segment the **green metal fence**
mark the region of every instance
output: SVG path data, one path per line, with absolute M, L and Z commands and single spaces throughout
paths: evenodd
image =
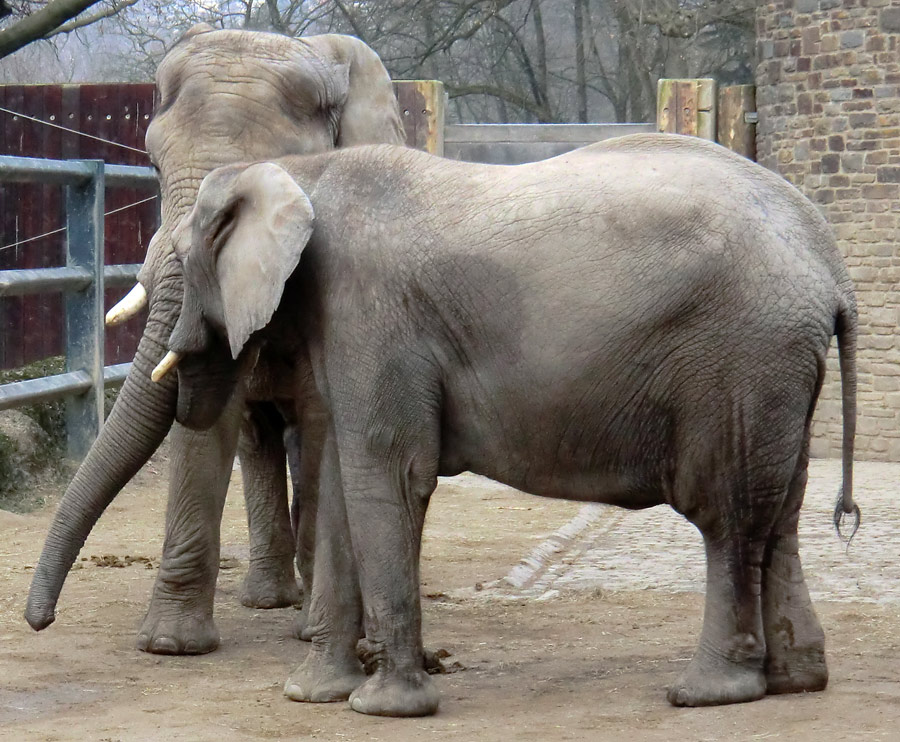
M 0 386 L 0 410 L 65 398 L 68 447 L 68 456 L 80 460 L 87 453 L 103 422 L 103 388 L 122 385 L 130 367 L 128 363 L 111 366 L 104 365 L 104 288 L 134 284 L 140 264 L 104 266 L 104 188 L 120 186 L 157 190 L 157 177 L 151 168 L 105 164 L 102 160 L 55 160 L 0 156 L 0 184 L 5 182 L 57 184 L 65 188 L 66 228 L 66 267 L 0 271 L 0 296 L 65 292 L 66 362 L 65 373 Z

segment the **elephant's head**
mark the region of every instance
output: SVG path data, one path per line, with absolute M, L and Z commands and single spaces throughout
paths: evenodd
M 174 419 L 178 392 L 174 377 L 154 385 L 149 374 L 163 356 L 182 305 L 182 272 L 173 248 L 173 230 L 191 208 L 202 178 L 215 168 L 228 163 L 323 151 L 338 146 L 379 142 L 402 143 L 402 128 L 389 76 L 375 53 L 357 38 L 333 35 L 296 39 L 258 32 L 216 31 L 202 24 L 188 32 L 165 57 L 157 72 L 159 106 L 146 134 L 147 146 L 161 182 L 162 224 L 150 243 L 138 286 L 108 315 L 108 322 L 121 322 L 149 304 L 148 319 L 131 370 L 103 430 L 71 482 L 57 512 L 34 575 L 25 616 L 37 631 L 52 623 L 57 599 L 69 569 L 99 515 L 162 442 Z
M 223 409 L 221 400 L 229 397 L 241 373 L 249 368 L 255 348 L 248 347 L 248 340 L 269 323 L 281 301 L 285 284 L 299 264 L 300 258 L 313 232 L 314 209 L 307 195 L 288 173 L 274 162 L 222 167 L 203 179 L 194 207 L 176 230 L 175 251 L 183 267 L 184 285 L 182 309 L 169 341 L 169 352 L 152 373 L 153 380 L 160 381 L 177 365 L 179 394 L 176 417 L 180 423 L 195 429 L 209 428 Z

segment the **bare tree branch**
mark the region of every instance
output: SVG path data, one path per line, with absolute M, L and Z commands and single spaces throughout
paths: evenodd
M 546 80 L 543 88 L 541 87 L 526 48 L 518 32 L 509 21 L 501 16 L 495 16 L 496 23 L 508 30 L 514 46 L 516 55 L 519 60 L 534 97 L 536 103 L 545 109 L 549 110 L 549 106 L 546 93 Z
M 687 39 L 693 37 L 703 28 L 714 23 L 735 23 L 740 25 L 753 24 L 753 13 L 757 4 L 756 0 L 717 0 L 709 1 L 695 7 L 688 7 L 676 0 L 645 0 L 633 8 L 632 13 L 635 18 L 640 14 L 640 22 L 657 26 L 662 34 L 667 37 Z
M 665 76 L 710 76 L 730 82 L 749 81 L 753 65 L 753 8 L 758 0 L 314 0 L 104 0 L 101 6 L 61 20 L 35 37 L 49 37 L 78 29 L 77 39 L 90 45 L 99 33 L 104 36 L 104 55 L 92 55 L 89 70 L 94 79 L 150 79 L 167 46 L 188 28 L 201 21 L 218 28 L 246 28 L 277 31 L 288 35 L 353 33 L 376 50 L 393 77 L 427 77 L 444 80 L 454 99 L 447 112 L 461 119 L 479 121 L 641 121 L 652 117 L 658 78 Z M 0 15 L 9 7 L 13 16 L 1 22 L 12 29 L 30 12 L 79 0 L 0 0 Z M 43 69 L 21 58 L 20 72 L 6 64 L 2 79 L 47 79 Z M 54 46 L 47 43 L 35 48 L 35 59 L 53 53 Z M 79 59 L 78 72 L 68 72 L 85 78 L 86 60 Z M 576 16 L 581 30 L 572 43 Z M 98 1 L 80 0 L 86 9 Z
M 352 27 L 355 35 L 363 41 L 367 41 L 363 30 L 359 25 L 355 17 L 341 0 L 335 0 L 336 5 Z
M 75 17 L 88 8 L 98 3 L 101 0 L 53 0 L 42 8 L 7 27 L 0 31 L 0 58 L 7 56 L 34 41 L 43 38 L 65 22 Z
M 266 2 L 272 26 L 275 30 L 281 33 L 286 33 L 287 29 L 277 6 L 277 0 L 266 0 Z
M 129 7 L 137 3 L 140 0 L 122 0 L 104 10 L 98 12 L 87 16 L 79 17 L 60 26 L 51 32 L 45 35 L 44 38 L 50 38 L 56 35 L 69 33 L 77 29 L 85 27 L 98 21 L 112 16 L 118 13 L 125 8 Z
M 451 99 L 463 96 L 476 95 L 485 95 L 499 98 L 520 108 L 531 113 L 540 120 L 547 121 L 549 117 L 549 112 L 529 98 L 514 91 L 501 88 L 497 86 L 485 84 L 475 85 L 466 85 L 444 84 Z

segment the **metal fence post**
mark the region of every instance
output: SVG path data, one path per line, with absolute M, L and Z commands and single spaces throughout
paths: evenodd
M 66 372 L 85 370 L 91 376 L 92 386 L 87 393 L 67 399 L 66 418 L 69 457 L 78 460 L 84 459 L 104 420 L 104 328 L 103 309 L 104 287 L 104 164 L 102 160 L 87 160 L 83 163 L 93 171 L 90 179 L 80 184 L 66 186 L 67 252 L 67 266 L 85 268 L 94 276 L 94 280 L 84 290 L 67 292 L 65 302 L 66 344 Z

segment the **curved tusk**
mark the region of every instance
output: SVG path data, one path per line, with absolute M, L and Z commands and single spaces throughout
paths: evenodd
M 158 382 L 164 378 L 169 372 L 176 367 L 181 358 L 180 354 L 173 351 L 169 351 L 151 373 L 151 381 Z
M 108 326 L 116 325 L 129 319 L 141 311 L 148 304 L 147 293 L 141 284 L 137 283 L 122 300 L 112 307 L 106 315 L 105 321 Z

